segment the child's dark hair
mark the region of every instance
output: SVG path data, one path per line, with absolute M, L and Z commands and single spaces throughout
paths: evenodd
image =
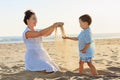
M 25 20 L 23 20 L 26 25 L 27 25 L 27 19 L 29 19 L 32 15 L 36 14 L 31 10 L 29 10 L 25 11 L 24 15 L 25 13 L 24 19 Z
M 89 26 L 91 24 L 92 20 L 92 18 L 87 14 L 84 15 L 80 16 L 79 19 L 80 20 L 84 21 L 82 22 L 87 22 Z

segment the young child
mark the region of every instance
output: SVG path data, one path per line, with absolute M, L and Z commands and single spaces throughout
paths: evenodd
M 66 36 L 62 38 L 64 39 L 68 39 L 77 41 L 78 39 L 79 53 L 80 57 L 79 68 L 79 73 L 81 74 L 83 71 L 83 66 L 85 62 L 86 62 L 91 70 L 93 76 L 97 75 L 97 73 L 96 69 L 92 63 L 92 60 L 94 52 L 94 48 L 92 47 L 93 41 L 91 34 L 90 25 L 92 21 L 91 17 L 87 14 L 80 16 L 79 19 L 80 27 L 83 29 L 78 36 L 79 37 L 68 37 Z

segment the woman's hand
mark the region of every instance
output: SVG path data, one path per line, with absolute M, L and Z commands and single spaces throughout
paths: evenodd
M 65 24 L 62 22 L 57 22 L 53 24 L 53 26 L 54 28 L 61 27 Z

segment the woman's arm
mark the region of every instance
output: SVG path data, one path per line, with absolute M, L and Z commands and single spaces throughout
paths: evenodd
M 69 37 L 65 36 L 67 37 L 61 37 L 64 39 L 68 39 L 76 41 L 79 39 L 76 37 Z
M 61 26 L 59 25 L 63 23 L 59 22 L 57 23 L 56 23 L 47 28 L 44 29 L 40 31 L 30 31 L 26 32 L 25 36 L 26 34 L 26 38 L 33 38 L 41 36 L 47 36 L 51 34 L 54 30 L 55 28 Z
M 59 25 L 58 23 L 57 27 L 54 27 L 54 29 L 50 29 L 48 31 L 45 36 L 47 36 L 51 35 L 54 30 L 56 28 L 59 27 L 61 27 L 65 24 L 61 22 L 59 22 Z
M 51 35 L 55 28 L 54 25 L 53 27 L 49 27 L 40 31 L 44 33 L 43 34 L 42 36 L 46 36 L 44 37 Z

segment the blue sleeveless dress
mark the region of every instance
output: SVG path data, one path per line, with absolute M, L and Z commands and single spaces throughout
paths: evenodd
M 44 49 L 44 47 L 43 49 L 41 42 L 42 44 L 42 37 L 40 36 L 41 37 L 31 38 L 26 39 L 25 33 L 28 31 L 29 31 L 31 30 L 27 27 L 23 33 L 23 39 L 26 46 L 27 51 L 26 49 L 25 60 L 25 69 L 31 71 L 41 71 L 45 70 L 46 72 L 50 72 L 54 71 L 55 72 L 60 70 L 58 66 L 54 63 L 48 54 Z

